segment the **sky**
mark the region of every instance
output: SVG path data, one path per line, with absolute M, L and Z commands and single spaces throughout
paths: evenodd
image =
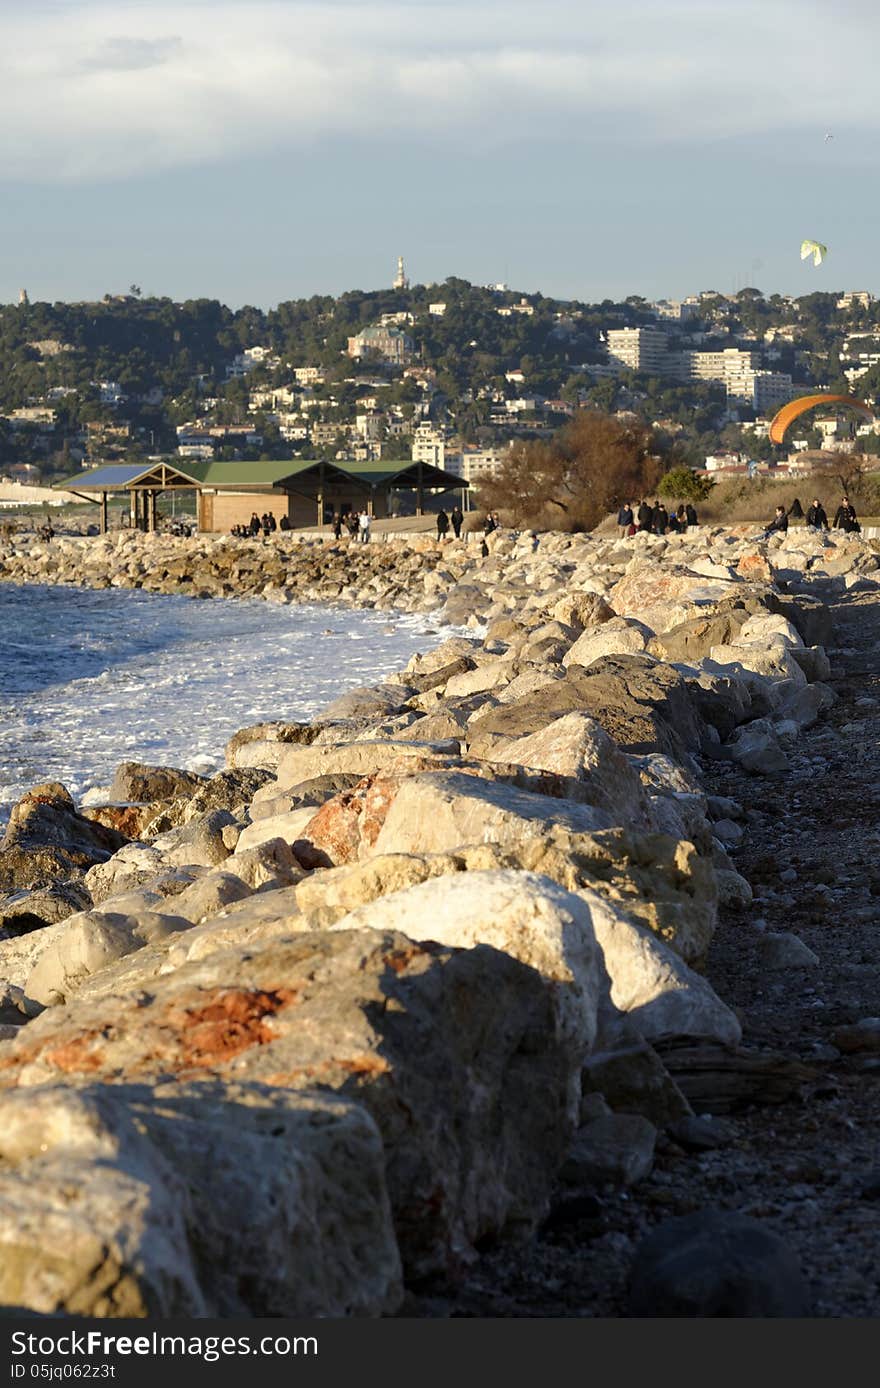
M 880 6 L 870 0 L 541 0 L 174 0 L 29 0 L 0 0 L 0 302 L 13 302 L 25 286 L 32 301 L 94 299 L 138 285 L 146 295 L 219 298 L 231 307 L 390 285 L 401 253 L 413 283 L 440 283 L 448 276 L 590 302 L 640 293 L 648 298 L 756 286 L 769 294 L 880 288 L 876 249 L 880 241 L 880 105 L 876 98 Z M 829 255 L 819 268 L 798 257 L 802 238 L 827 243 Z

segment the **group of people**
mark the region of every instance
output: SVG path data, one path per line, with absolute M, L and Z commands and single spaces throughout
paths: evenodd
M 629 503 L 624 503 L 618 511 L 617 524 L 622 538 L 645 532 L 662 535 L 668 533 L 681 533 L 698 524 L 697 512 L 691 503 L 680 503 L 677 507 L 667 510 L 661 499 L 648 500 L 642 499 L 635 508 Z
M 231 534 L 239 538 L 254 537 L 262 533 L 264 538 L 268 538 L 277 530 L 285 531 L 291 528 L 289 518 L 284 514 L 278 522 L 273 514 L 268 512 L 260 515 L 253 511 L 250 520 L 245 524 L 237 524 L 232 527 Z
M 861 529 L 855 510 L 847 495 L 844 495 L 835 513 L 833 524 L 829 527 L 827 514 L 819 499 L 815 497 L 805 514 L 798 498 L 795 498 L 788 510 L 782 505 L 776 505 L 774 516 L 763 532 L 761 538 L 767 538 L 774 533 L 787 532 L 789 519 L 803 517 L 807 527 L 820 531 L 827 531 L 831 528 L 842 530 L 847 533 L 859 533 Z
M 456 503 L 450 515 L 442 508 L 437 514 L 436 521 L 438 542 L 442 542 L 447 536 L 451 526 L 456 539 L 460 538 L 464 517 L 460 507 Z
M 341 511 L 334 510 L 331 519 L 334 537 L 338 542 L 342 537 L 344 527 L 352 540 L 362 543 L 368 543 L 371 535 L 372 517 L 366 509 L 359 511 L 348 510 L 344 515 Z

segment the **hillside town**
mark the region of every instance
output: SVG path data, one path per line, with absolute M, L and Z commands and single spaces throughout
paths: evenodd
M 855 392 L 870 404 L 880 384 L 880 304 L 868 290 L 767 297 L 750 287 L 729 295 L 707 290 L 679 300 L 630 298 L 593 305 L 516 292 L 502 282 L 479 287 L 451 277 L 440 285 L 411 285 L 401 256 L 390 290 L 282 304 L 269 313 L 247 308 L 234 312 L 213 301 L 173 302 L 143 297 L 137 286 L 95 304 L 41 304 L 21 290 L 18 303 L 0 309 L 0 479 L 25 484 L 51 484 L 106 462 L 308 459 L 355 463 L 426 463 L 476 486 L 500 473 L 512 442 L 551 435 L 580 408 L 593 407 L 646 424 L 675 461 L 716 477 L 768 473 L 796 478 L 820 470 L 829 455 L 850 452 L 880 456 L 880 433 L 874 425 L 830 412 L 798 423 L 781 448 L 768 441 L 769 422 L 783 404 L 811 390 Z

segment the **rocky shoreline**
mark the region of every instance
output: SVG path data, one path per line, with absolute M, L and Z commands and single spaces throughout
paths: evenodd
M 798 1099 L 816 1078 L 807 1064 L 743 1045 L 741 1015 L 704 975 L 720 910 L 747 911 L 753 890 L 734 863 L 757 806 L 712 790 L 720 768 L 759 787 L 789 773 L 803 733 L 832 709 L 829 597 L 876 589 L 880 559 L 861 538 L 797 531 L 765 541 L 720 528 L 664 538 L 493 534 L 488 553 L 423 537 L 368 546 L 148 536 L 7 540 L 0 545 L 0 579 L 358 605 L 432 614 L 438 624 L 470 627 L 373 687 L 343 695 L 309 723 L 265 723 L 236 734 L 216 777 L 122 763 L 102 807 L 78 808 L 61 785 L 37 786 L 16 804 L 0 848 L 0 1246 L 0 1303 L 37 1311 L 106 1316 L 301 1316 L 489 1314 L 472 1291 L 488 1258 L 535 1258 L 553 1225 L 579 1229 L 598 1284 L 621 1255 L 589 1241 L 589 1224 L 608 1192 L 636 1195 L 663 1150 L 698 1153 L 724 1146 L 724 1112 Z M 626 1271 L 630 1301 L 617 1314 L 813 1315 L 808 1287 L 784 1242 L 751 1217 L 695 1211 L 696 1226 L 657 1230 L 668 1243 L 637 1248 Z M 808 946 L 787 930 L 763 932 L 781 968 L 799 969 Z M 701 1290 L 665 1266 L 685 1244 Z M 724 1285 L 734 1307 L 719 1313 L 713 1289 Z M 532 1305 L 505 1314 L 555 1314 Z

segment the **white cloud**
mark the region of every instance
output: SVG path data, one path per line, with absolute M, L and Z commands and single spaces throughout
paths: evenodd
M 445 0 L 302 4 L 294 0 L 113 4 L 74 1 L 22 10 L 0 0 L 0 177 L 44 180 L 116 178 L 253 152 L 289 151 L 294 173 L 296 147 L 322 136 L 399 137 L 480 149 L 533 132 L 556 135 L 562 145 L 582 136 L 607 140 L 674 141 L 818 128 L 875 131 L 880 123 L 873 72 L 880 18 L 873 7 L 850 0 L 834 11 L 802 0 L 628 0 L 611 6 L 592 0 L 546 0 L 541 6 L 519 0 Z

